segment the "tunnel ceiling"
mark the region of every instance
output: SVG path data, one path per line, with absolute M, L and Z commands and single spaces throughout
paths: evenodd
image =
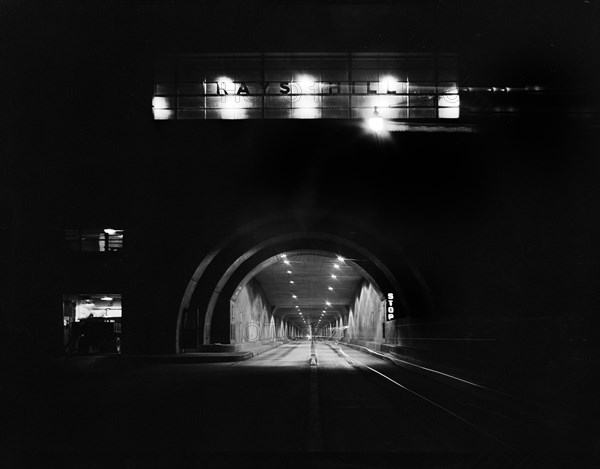
M 261 285 L 271 304 L 275 309 L 275 315 L 299 326 L 304 324 L 302 317 L 309 324 L 316 326 L 325 326 L 330 322 L 337 320 L 351 302 L 358 286 L 363 278 L 361 274 L 345 260 L 313 254 L 290 254 L 256 274 L 256 279 Z

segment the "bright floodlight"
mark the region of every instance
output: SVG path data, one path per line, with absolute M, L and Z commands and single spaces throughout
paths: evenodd
M 234 81 L 230 78 L 226 76 L 222 76 L 217 78 L 216 82 L 228 92 L 233 91 Z
M 345 259 L 340 255 L 338 255 L 337 258 L 340 262 L 344 262 Z
M 117 232 L 117 230 L 113 229 L 106 228 L 108 229 L 104 229 L 104 232 L 109 235 L 115 235 Z
M 383 77 L 379 79 L 380 89 L 380 93 L 382 92 L 389 93 L 387 92 L 391 92 L 393 93 L 397 91 L 396 86 L 398 82 L 398 81 L 395 77 L 388 75 Z
M 372 131 L 376 133 L 380 133 L 383 129 L 383 120 L 380 116 L 376 106 L 374 108 L 373 118 L 372 116 L 369 120 L 369 126 Z
M 314 92 L 313 88 L 315 87 L 316 81 L 314 77 L 306 74 L 304 74 L 297 77 L 295 81 L 300 86 L 301 94 L 310 94 L 312 90 Z

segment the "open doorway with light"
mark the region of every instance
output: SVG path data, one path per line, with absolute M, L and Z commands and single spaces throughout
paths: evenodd
M 118 294 L 103 294 L 72 294 L 63 296 L 63 318 L 64 350 L 67 355 L 81 355 L 115 353 L 120 353 L 121 345 L 122 296 Z

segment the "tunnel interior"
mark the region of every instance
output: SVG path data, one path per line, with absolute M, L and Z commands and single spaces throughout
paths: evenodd
M 337 230 L 327 229 L 323 221 L 331 221 L 332 216 L 311 222 L 309 229 L 293 229 L 294 222 L 289 220 L 289 214 L 281 213 L 240 228 L 202 259 L 191 278 L 181 302 L 177 324 L 176 352 L 213 351 L 224 349 L 240 351 L 265 342 L 271 343 L 316 335 L 334 336 L 338 340 L 356 341 L 379 345 L 396 337 L 401 329 L 396 327 L 403 321 L 425 314 L 428 310 L 421 305 L 430 303 L 430 293 L 422 275 L 400 246 L 384 238 L 377 232 L 358 232 L 359 223 L 351 219 L 346 230 L 341 230 L 337 219 Z M 385 313 L 392 305 L 395 311 L 392 318 Z
M 382 304 L 383 292 L 371 276 L 352 260 L 332 252 L 311 250 L 295 250 L 272 256 L 255 267 L 240 283 L 231 299 L 231 343 L 240 343 L 264 340 L 304 338 L 314 336 L 342 338 L 353 334 L 375 337 L 382 335 L 383 308 Z

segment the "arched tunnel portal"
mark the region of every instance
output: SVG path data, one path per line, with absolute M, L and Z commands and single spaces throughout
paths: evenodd
M 326 231 L 305 231 L 279 232 L 270 228 L 262 240 L 244 233 L 230 239 L 202 261 L 188 285 L 179 310 L 176 335 L 176 352 L 196 350 L 213 344 L 236 344 L 242 346 L 251 342 L 287 340 L 312 334 L 335 335 L 340 338 L 380 342 L 385 341 L 386 329 L 393 334 L 393 329 L 385 325 L 386 295 L 393 293 L 396 318 L 425 316 L 430 313 L 432 303 L 427 286 L 417 269 L 398 248 L 390 247 L 375 237 L 366 235 L 352 239 Z

